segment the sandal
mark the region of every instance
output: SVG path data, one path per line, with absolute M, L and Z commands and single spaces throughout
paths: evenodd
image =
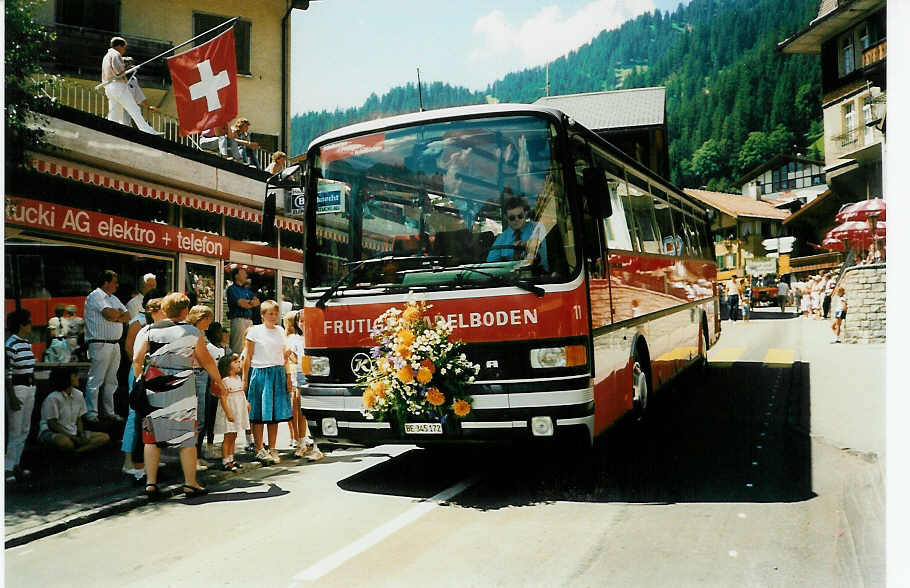
M 190 498 L 202 496 L 206 495 L 210 492 L 205 488 L 191 486 L 187 485 L 183 485 L 182 490 L 186 498 Z
M 156 483 L 147 483 L 145 489 L 145 494 L 149 501 L 156 501 L 161 500 L 164 496 Z

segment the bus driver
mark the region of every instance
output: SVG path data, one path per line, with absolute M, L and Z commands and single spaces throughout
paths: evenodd
M 512 195 L 511 190 L 507 187 L 504 192 L 506 217 L 508 226 L 495 240 L 487 257 L 486 262 L 505 261 L 523 259 L 523 263 L 519 267 L 529 266 L 534 263 L 535 257 L 539 256 L 540 265 L 544 272 L 549 272 L 545 239 L 546 231 L 542 223 L 532 221 L 530 205 L 524 198 Z

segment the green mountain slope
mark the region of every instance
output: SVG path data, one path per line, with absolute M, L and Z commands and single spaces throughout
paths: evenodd
M 730 191 L 735 177 L 776 152 L 794 150 L 817 155 L 809 147 L 816 137 L 820 110 L 820 70 L 817 57 L 778 55 L 774 49 L 776 43 L 807 24 L 815 15 L 817 0 L 692 0 L 688 6 L 680 6 L 673 12 L 648 12 L 611 31 L 604 31 L 588 43 L 550 64 L 550 94 L 562 94 L 663 85 L 667 87 L 667 122 L 670 139 L 671 180 L 680 185 Z M 417 110 L 418 98 L 415 84 L 395 88 L 380 97 L 373 94 L 361 107 L 335 111 L 309 112 L 292 118 L 291 153 L 301 153 L 312 138 L 345 124 Z M 497 100 L 503 102 L 532 102 L 542 95 L 545 82 L 544 66 L 510 73 L 479 93 L 437 82 L 423 88 L 426 108 L 438 108 Z

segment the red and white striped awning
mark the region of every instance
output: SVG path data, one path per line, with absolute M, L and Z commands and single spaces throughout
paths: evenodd
M 169 202 L 207 212 L 224 215 L 259 224 L 262 219 L 260 212 L 250 208 L 225 203 L 168 189 L 154 184 L 141 182 L 120 175 L 80 166 L 51 158 L 32 158 L 29 163 L 37 171 L 135 195 Z M 297 232 L 303 232 L 303 223 L 279 216 L 276 220 L 276 227 Z

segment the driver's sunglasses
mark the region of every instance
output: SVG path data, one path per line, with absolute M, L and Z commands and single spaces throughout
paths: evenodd
M 525 215 L 524 213 L 519 213 L 514 215 L 512 214 L 507 215 L 509 220 L 512 221 L 516 220 L 523 219 Z

